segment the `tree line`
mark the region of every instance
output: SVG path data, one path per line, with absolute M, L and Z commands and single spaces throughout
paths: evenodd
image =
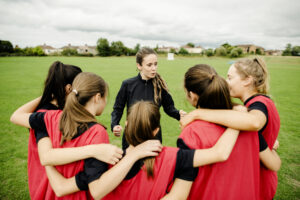
M 106 38 L 98 38 L 96 48 L 98 53 L 97 55 L 102 57 L 109 56 L 132 56 L 136 54 L 139 50 L 141 46 L 138 44 L 133 48 L 129 48 L 124 45 L 121 41 L 114 41 L 110 43 Z M 10 41 L 0 40 L 0 56 L 46 56 L 46 55 L 41 47 L 28 47 L 24 48 L 14 47 Z M 241 57 L 245 55 L 242 49 L 236 46 L 233 46 L 227 43 L 224 43 L 219 47 L 215 49 L 210 48 L 202 51 L 200 55 L 204 56 L 205 55 L 209 57 L 212 56 L 217 56 L 234 58 Z M 290 44 L 288 44 L 282 54 L 282 56 L 300 56 L 300 46 L 293 46 Z M 53 55 L 58 56 L 60 55 L 65 56 L 93 56 L 91 53 L 87 54 L 79 54 L 76 49 L 70 49 L 66 48 L 60 53 L 56 53 Z M 178 55 L 188 56 L 189 55 L 196 55 L 194 54 L 190 54 L 185 48 L 181 48 L 177 51 L 171 48 L 170 52 Z M 263 55 L 264 54 L 258 47 L 255 51 L 249 54 Z M 166 54 L 166 52 L 159 51 L 159 47 L 157 46 L 153 49 L 159 54 Z M 185 46 L 194 47 L 196 46 L 193 43 L 189 42 Z

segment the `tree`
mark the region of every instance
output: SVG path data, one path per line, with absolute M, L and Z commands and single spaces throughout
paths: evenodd
M 285 56 L 291 56 L 292 54 L 292 45 L 289 43 L 288 43 L 285 50 L 283 51 L 282 55 Z
M 37 47 L 33 48 L 33 52 L 32 50 L 34 56 L 45 56 L 46 55 L 41 47 Z
M 136 47 L 135 45 L 133 52 L 134 50 L 134 54 L 136 54 L 140 49 L 140 44 L 138 43 L 137 42 Z
M 190 42 L 186 44 L 188 45 L 186 46 L 192 47 L 192 48 L 196 46 L 192 43 Z
M 111 55 L 121 56 L 122 55 L 126 55 L 126 48 L 121 41 L 115 41 L 117 42 L 112 42 L 111 45 L 110 49 Z
M 243 50 L 240 48 L 236 48 L 238 47 L 234 48 L 233 48 L 230 53 L 229 56 L 232 58 L 241 57 L 243 53 Z
M 215 49 L 215 55 L 218 56 L 226 56 L 227 55 L 227 51 L 225 47 L 223 46 L 218 47 L 220 48 Z
M 210 48 L 206 50 L 205 53 L 206 56 L 210 57 L 214 55 L 214 53 L 213 49 Z
M 293 47 L 291 52 L 292 56 L 300 56 L 300 46 L 295 46 Z
M 13 46 L 11 42 L 9 41 L 0 40 L 0 53 L 13 53 Z
M 78 55 L 78 53 L 76 49 L 67 48 L 65 49 L 60 53 L 64 56 L 74 56 Z
M 179 54 L 184 55 L 188 55 L 189 53 L 186 49 L 182 48 L 181 47 L 178 53 Z
M 102 56 L 109 56 L 111 55 L 110 50 L 110 48 L 108 40 L 104 38 L 99 38 L 97 42 L 97 50 L 99 55 Z
M 258 48 L 255 50 L 255 54 L 258 55 L 262 55 L 262 52 L 260 48 Z

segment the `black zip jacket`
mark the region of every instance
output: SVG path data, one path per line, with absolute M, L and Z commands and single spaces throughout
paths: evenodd
M 140 74 L 136 75 L 138 76 L 123 81 L 120 89 L 118 93 L 113 107 L 113 111 L 111 114 L 111 129 L 112 131 L 114 126 L 118 125 L 122 117 L 125 105 L 127 105 L 127 109 L 136 102 L 141 100 L 154 102 L 154 88 L 152 83 L 152 79 L 148 80 L 143 80 Z M 163 106 L 164 111 L 170 116 L 180 121 L 180 116 L 179 111 L 175 108 L 173 99 L 169 93 L 162 88 L 161 99 L 158 106 Z

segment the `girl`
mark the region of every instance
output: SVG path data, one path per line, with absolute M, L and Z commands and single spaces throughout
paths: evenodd
M 116 99 L 111 116 L 111 129 L 116 136 L 120 136 L 123 128 L 119 123 L 121 119 L 123 112 L 125 106 L 127 106 L 127 110 L 137 101 L 141 100 L 145 100 L 153 102 L 158 106 L 163 106 L 165 112 L 170 116 L 178 120 L 180 119 L 180 115 L 184 115 L 186 113 L 183 111 L 179 111 L 174 107 L 174 103 L 172 98 L 168 91 L 167 86 L 165 82 L 157 72 L 157 56 L 154 50 L 147 48 L 141 48 L 136 55 L 136 59 L 137 67 L 140 72 L 137 76 L 126 80 L 122 83 L 121 87 L 117 95 Z M 123 149 L 127 149 L 128 145 L 125 136 L 123 133 L 122 144 Z M 161 129 L 156 136 L 162 141 Z
M 82 71 L 79 67 L 71 65 L 66 65 L 58 61 L 56 61 L 50 66 L 47 77 L 45 81 L 45 85 L 41 99 L 36 109 L 37 112 L 44 112 L 47 110 L 52 110 L 63 109 L 65 102 L 65 97 L 71 90 L 71 85 L 76 75 Z M 48 184 L 48 180 L 45 171 L 44 167 L 40 163 L 37 148 L 35 135 L 33 129 L 30 129 L 29 139 L 28 144 L 28 177 L 29 191 L 31 199 L 44 199 L 43 193 L 45 194 L 46 187 Z
M 191 190 L 189 198 L 192 199 L 259 199 L 259 156 L 266 166 L 274 170 L 278 170 L 280 166 L 280 160 L 278 155 L 273 155 L 268 147 L 260 133 L 259 137 L 259 141 L 257 133 L 251 132 L 241 132 L 232 153 L 227 161 L 223 163 L 218 163 L 210 166 L 206 166 L 199 168 L 199 172 Z M 232 103 L 230 98 L 230 94 L 228 86 L 225 80 L 217 74 L 213 68 L 202 63 L 191 68 L 186 72 L 184 82 L 188 100 L 194 107 L 199 108 L 218 109 L 232 109 Z M 195 149 L 211 147 L 221 135 L 224 130 L 224 128 L 215 124 L 204 121 L 197 120 L 185 127 L 179 137 L 178 146 L 182 148 Z
M 124 181 L 113 191 L 103 198 L 104 200 L 113 199 L 140 199 L 155 200 L 160 199 L 165 196 L 165 199 L 186 199 L 188 195 L 193 181 L 196 176 L 196 171 L 192 168 L 213 163 L 225 161 L 229 156 L 234 145 L 238 135 L 238 131 L 228 128 L 219 140 L 212 148 L 200 150 L 184 150 L 172 147 L 163 147 L 161 153 L 156 157 L 151 157 L 140 160 L 135 163 L 127 175 Z M 155 139 L 160 127 L 160 115 L 158 106 L 151 102 L 139 101 L 130 107 L 127 118 L 127 124 L 125 136 L 130 145 L 126 152 L 130 154 L 134 148 L 144 142 Z M 53 180 L 58 180 L 64 178 L 57 174 L 53 173 L 49 178 Z M 175 182 L 169 194 L 166 195 L 166 190 L 167 192 L 176 178 Z
M 214 110 L 200 109 L 193 112 L 183 119 L 181 123 L 184 126 L 192 120 L 197 118 L 241 130 L 257 131 L 262 134 L 267 143 L 269 148 L 272 149 L 278 136 L 280 125 L 279 115 L 273 101 L 267 96 L 269 87 L 268 76 L 268 72 L 264 61 L 258 58 L 252 59 L 242 59 L 230 66 L 227 76 L 227 80 L 230 90 L 230 94 L 232 97 L 239 98 L 249 110 L 249 112 L 244 113 L 228 110 Z M 274 198 L 277 186 L 277 175 L 275 171 L 279 170 L 280 164 L 274 169 L 269 169 L 263 165 L 260 166 L 260 199 L 264 199 L 268 200 Z M 277 156 L 276 150 L 272 150 L 273 155 Z
M 108 136 L 103 126 L 96 123 L 95 116 L 101 114 L 106 104 L 107 86 L 102 78 L 92 73 L 81 73 L 74 79 L 73 86 L 75 88 L 72 93 L 68 95 L 64 110 L 41 112 L 32 114 L 28 112 L 38 100 L 28 103 L 17 110 L 11 117 L 12 122 L 27 127 L 35 128 L 39 152 L 48 151 L 51 146 L 47 133 L 49 133 L 53 146 L 57 148 L 59 147 L 64 148 L 70 147 L 85 146 L 89 144 L 93 144 L 108 143 Z M 160 151 L 160 146 L 157 141 L 152 145 L 153 142 L 146 145 L 142 145 L 134 149 L 133 153 L 129 154 L 117 165 L 112 169 L 106 172 L 107 168 L 107 164 L 92 158 L 71 163 L 67 165 L 56 166 L 58 171 L 67 177 L 73 177 L 67 181 L 73 183 L 62 189 L 66 191 L 68 190 L 77 191 L 81 188 L 80 182 L 82 177 L 79 173 L 75 180 L 73 176 L 84 169 L 85 177 L 90 189 L 91 193 L 94 198 L 99 198 L 103 196 L 113 189 L 124 177 L 132 165 L 136 160 L 146 156 L 154 156 L 158 154 L 152 151 Z M 66 197 L 72 199 L 84 199 L 88 198 L 88 194 L 84 191 L 80 191 Z M 53 193 L 48 184 L 45 197 L 51 199 L 56 197 L 46 195 L 49 193 Z M 53 170 L 51 167 L 47 172 Z

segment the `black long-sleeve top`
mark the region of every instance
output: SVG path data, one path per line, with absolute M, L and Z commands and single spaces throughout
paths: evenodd
M 114 126 L 118 125 L 122 117 L 125 104 L 128 108 L 136 102 L 141 100 L 154 102 L 154 88 L 152 83 L 152 79 L 148 80 L 143 80 L 140 74 L 136 75 L 138 76 L 123 81 L 120 89 L 118 93 L 113 107 L 113 111 L 111 114 L 111 129 L 112 131 Z M 163 106 L 164 111 L 170 116 L 180 121 L 180 116 L 179 111 L 175 108 L 173 99 L 169 93 L 163 89 L 162 90 L 161 95 L 161 99 L 158 106 Z

